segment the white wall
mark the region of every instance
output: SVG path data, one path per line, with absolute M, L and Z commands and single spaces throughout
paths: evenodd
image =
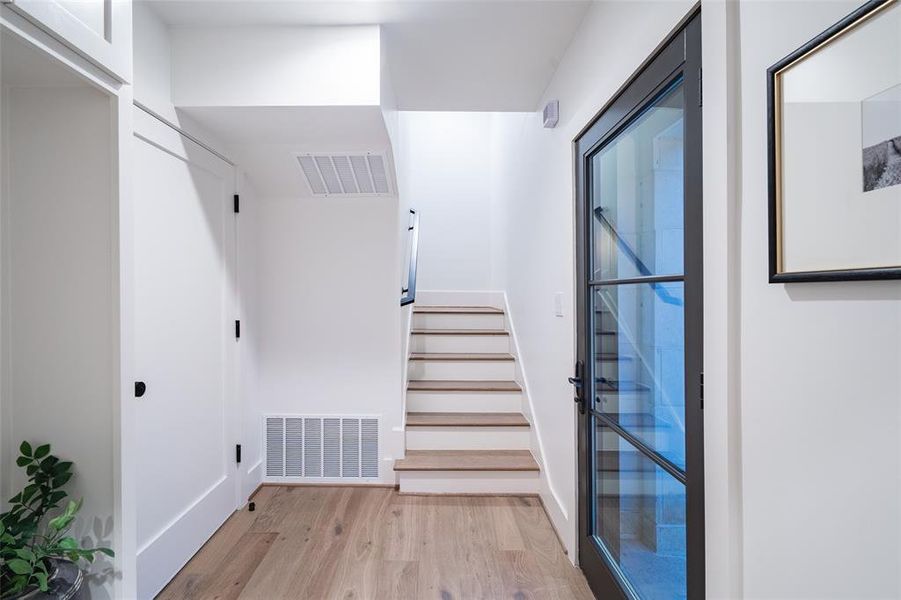
M 490 156 L 491 115 L 487 113 L 402 112 L 398 113 L 399 144 L 397 148 L 399 185 L 406 204 L 419 211 L 421 224 L 418 287 L 422 290 L 480 290 L 491 289 Z
M 27 440 L 34 446 L 49 442 L 55 455 L 74 462 L 73 478 L 65 488 L 71 499 L 84 498 L 85 504 L 72 530 L 76 538 L 90 540 L 89 545 L 114 546 L 120 524 L 115 519 L 118 490 L 115 475 L 117 449 L 115 419 L 118 415 L 118 313 L 116 280 L 118 267 L 115 228 L 116 209 L 113 201 L 112 104 L 109 97 L 89 87 L 4 87 L 3 138 L 3 304 L 2 385 L 3 439 L 0 493 L 5 501 L 26 482 L 24 471 L 14 465 L 20 441 Z M 102 558 L 90 570 L 89 584 L 93 599 L 111 598 L 113 585 L 109 561 Z
M 741 5 L 741 320 L 741 423 L 744 537 L 744 593 L 748 598 L 889 598 L 901 596 L 901 488 L 901 424 L 899 420 L 901 384 L 901 282 L 767 285 L 766 68 L 856 8 L 860 2 L 803 2 L 746 2 Z
M 394 484 L 393 460 L 403 450 L 401 399 L 400 326 L 399 289 L 397 283 L 398 230 L 397 200 L 391 197 L 341 198 L 267 198 L 259 201 L 258 309 L 258 332 L 256 336 L 259 376 L 259 406 L 262 413 L 381 415 L 382 482 Z
M 516 328 L 520 359 L 545 456 L 543 464 L 546 481 L 542 496 L 572 558 L 576 556 L 577 501 L 575 407 L 567 377 L 572 375 L 574 359 L 574 211 L 572 139 L 691 8 L 692 2 L 618 2 L 593 4 L 541 101 L 560 100 L 560 121 L 555 129 L 543 129 L 539 113 L 494 114 L 492 179 L 493 201 L 493 287 L 506 290 L 511 317 Z M 563 293 L 564 318 L 554 316 L 554 294 Z
M 177 106 L 297 106 L 378 105 L 380 100 L 380 32 L 378 26 L 356 26 L 352 27 L 265 27 L 223 28 L 176 28 L 171 31 L 172 49 L 172 80 L 173 100 Z

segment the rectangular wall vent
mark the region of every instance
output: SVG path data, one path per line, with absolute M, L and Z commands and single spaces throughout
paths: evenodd
M 265 415 L 264 420 L 264 431 L 266 463 L 265 467 L 266 479 L 274 482 L 310 479 L 323 480 L 370 479 L 379 477 L 379 419 L 374 416 L 329 416 Z
M 316 196 L 343 195 L 368 195 L 383 196 L 391 193 L 385 157 L 379 154 L 363 153 L 359 154 L 300 154 L 296 156 L 302 172 L 312 194 Z

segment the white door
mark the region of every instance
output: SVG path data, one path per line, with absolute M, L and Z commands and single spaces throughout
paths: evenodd
M 101 67 L 121 81 L 130 82 L 132 74 L 132 11 L 131 0 L 1 0 L 14 10 Z
M 234 283 L 235 215 L 233 211 L 234 173 L 231 166 L 136 108 L 133 162 L 134 199 L 135 377 L 146 384 L 146 393 L 136 401 L 138 594 L 141 599 L 154 597 L 236 508 L 238 477 L 235 451 L 238 410 L 234 384 L 235 358 L 235 304 Z

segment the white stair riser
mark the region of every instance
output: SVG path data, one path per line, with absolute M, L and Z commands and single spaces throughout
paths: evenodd
M 474 427 L 470 426 L 450 427 L 436 427 L 406 426 L 406 449 L 411 450 L 528 450 L 530 446 L 530 427 Z
M 411 352 L 437 353 L 508 353 L 510 349 L 509 336 L 503 335 L 439 335 L 430 334 L 426 335 L 412 335 L 411 340 Z
M 410 360 L 407 377 L 414 380 L 450 380 L 479 381 L 492 380 L 497 381 L 512 380 L 515 375 L 514 361 L 430 361 Z
M 503 314 L 441 314 L 422 313 L 413 315 L 413 329 L 490 329 L 501 330 L 505 329 L 505 318 Z
M 407 471 L 399 473 L 400 493 L 447 494 L 533 494 L 538 493 L 539 483 L 539 471 Z
M 665 452 L 669 451 L 672 444 L 670 442 L 670 432 L 666 431 L 659 432 L 653 435 L 652 428 L 640 428 L 630 427 L 625 430 L 639 438 L 641 441 L 653 447 L 657 452 Z M 633 447 L 615 432 L 609 429 L 605 429 L 601 431 L 601 438 L 597 443 L 597 448 L 603 450 L 610 450 L 619 449 L 622 451 L 630 451 Z M 650 445 L 649 441 L 654 441 Z
M 637 374 L 637 359 L 627 360 L 609 361 L 597 360 L 597 374 L 606 378 L 619 381 L 635 381 Z
M 407 411 L 412 412 L 522 412 L 522 398 L 520 392 L 439 392 L 407 391 Z
M 651 391 L 641 391 L 639 392 L 621 392 L 602 396 L 602 401 L 599 407 L 603 412 L 622 414 L 639 413 L 648 413 L 653 403 L 653 396 Z

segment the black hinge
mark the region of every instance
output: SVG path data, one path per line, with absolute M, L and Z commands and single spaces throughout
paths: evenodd
M 702 411 L 704 407 L 704 374 L 702 371 L 700 374 L 700 407 Z
M 234 213 L 239 213 L 240 211 L 240 199 L 238 194 L 234 194 L 233 198 L 234 204 Z
M 236 339 L 240 339 L 241 333 L 241 327 L 240 320 L 236 320 L 235 323 L 235 335 Z
M 236 463 L 241 463 L 241 444 L 237 444 L 236 447 Z
M 703 97 L 702 74 L 702 69 L 700 66 L 698 69 L 698 106 L 702 108 L 703 102 Z

